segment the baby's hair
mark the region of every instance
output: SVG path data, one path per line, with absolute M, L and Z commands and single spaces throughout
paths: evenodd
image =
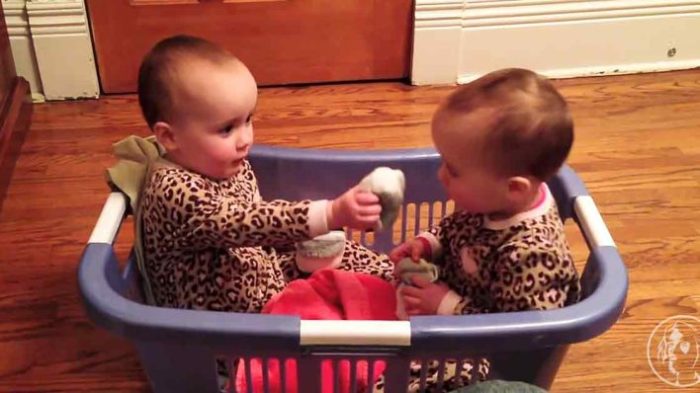
M 138 80 L 138 91 L 139 103 L 145 119 L 151 129 L 158 121 L 169 121 L 175 106 L 174 88 L 176 88 L 178 69 L 184 60 L 197 59 L 209 61 L 215 64 L 224 64 L 229 61 L 238 61 L 231 53 L 211 42 L 201 38 L 184 35 L 177 35 L 163 40 L 157 43 L 144 58 L 139 69 Z
M 481 109 L 487 109 L 488 119 L 482 146 L 484 153 L 490 155 L 489 160 L 501 173 L 510 176 L 521 175 L 529 175 L 545 181 L 555 174 L 567 158 L 573 142 L 573 121 L 566 102 L 549 80 L 531 71 L 523 69 L 512 68 L 495 71 L 461 87 L 451 94 L 441 108 L 446 114 L 457 115 L 467 115 Z

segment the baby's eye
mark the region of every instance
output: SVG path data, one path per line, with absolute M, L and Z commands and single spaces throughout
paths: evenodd
M 253 114 L 251 114 L 247 117 L 246 122 L 248 124 L 250 124 L 251 123 L 253 118 Z
M 220 133 L 224 134 L 228 134 L 232 132 L 234 128 L 232 123 L 230 124 L 228 124 L 219 130 Z

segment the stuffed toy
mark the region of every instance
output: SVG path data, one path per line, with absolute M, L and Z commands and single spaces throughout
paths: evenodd
M 361 189 L 372 192 L 379 197 L 382 210 L 377 230 L 387 229 L 391 229 L 393 224 L 397 217 L 403 203 L 405 186 L 405 177 L 402 171 L 393 169 L 386 167 L 378 167 L 360 181 L 359 186 Z
M 437 266 L 421 258 L 420 260 L 416 262 L 409 257 L 401 259 L 397 264 L 395 268 L 399 279 L 399 284 L 396 293 L 397 309 L 396 313 L 399 320 L 406 320 L 408 319 L 402 297 L 400 293 L 402 288 L 406 285 L 412 285 L 413 277 L 417 275 L 422 277 L 431 282 L 437 281 L 439 274 L 439 270 Z

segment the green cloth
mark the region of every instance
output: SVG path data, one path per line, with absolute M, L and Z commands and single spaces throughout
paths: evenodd
M 450 393 L 547 393 L 547 391 L 534 385 L 529 384 L 522 382 L 513 382 L 498 380 L 490 380 L 465 387 L 449 392 Z
M 131 208 L 134 213 L 138 204 L 138 200 L 151 164 L 164 154 L 164 150 L 156 141 L 154 136 L 143 138 L 132 135 L 118 142 L 113 145 L 113 153 L 119 160 L 115 165 L 107 169 L 107 181 L 112 188 L 122 192 L 129 198 Z
M 396 269 L 401 280 L 405 284 L 412 285 L 412 277 L 416 275 L 421 276 L 431 282 L 438 280 L 439 272 L 437 266 L 421 258 L 417 262 L 408 257 L 400 260 L 396 265 Z
M 139 208 L 140 196 L 152 165 L 165 154 L 165 150 L 156 140 L 154 136 L 143 138 L 132 135 L 118 142 L 113 145 L 113 153 L 119 160 L 115 165 L 107 169 L 106 174 L 107 182 L 113 190 L 123 192 L 128 198 L 130 207 L 135 219 L 135 228 L 134 253 L 141 276 L 144 293 L 148 304 L 154 304 L 154 299 L 145 269 L 145 259 L 142 242 L 142 222 Z

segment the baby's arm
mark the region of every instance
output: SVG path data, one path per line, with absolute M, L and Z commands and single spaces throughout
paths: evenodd
M 204 179 L 181 171 L 166 171 L 163 178 L 155 184 L 158 193 L 156 197 L 157 209 L 162 212 L 161 216 L 168 216 L 168 230 L 181 246 L 195 249 L 252 246 L 269 246 L 287 244 L 308 239 L 321 234 L 327 233 L 331 225 L 359 225 L 366 217 L 372 226 L 378 219 L 380 209 L 377 198 L 370 194 L 375 200 L 376 209 L 370 209 L 368 216 L 362 215 L 364 205 L 356 199 L 350 191 L 337 199 L 342 202 L 334 203 L 325 200 L 292 202 L 280 200 L 267 202 L 260 200 L 246 202 L 214 193 L 210 190 L 211 184 Z
M 476 314 L 480 313 L 554 309 L 563 307 L 570 301 L 571 293 L 577 293 L 577 277 L 573 269 L 554 270 L 563 263 L 572 263 L 568 261 L 560 261 L 557 253 L 551 250 L 513 245 L 509 245 L 502 248 L 495 262 L 493 276 L 493 280 L 489 285 L 489 301 L 476 303 L 468 296 L 461 296 L 452 290 L 448 290 L 441 299 L 436 313 L 445 315 Z
M 439 258 L 447 244 L 443 234 L 446 233 L 443 229 L 453 225 L 453 214 L 445 217 L 436 225 L 434 225 L 427 230 L 418 234 L 415 238 L 411 239 L 396 247 L 389 253 L 389 257 L 394 263 L 398 263 L 402 259 L 408 257 L 412 258 L 416 262 L 421 258 L 435 262 L 439 262 Z

